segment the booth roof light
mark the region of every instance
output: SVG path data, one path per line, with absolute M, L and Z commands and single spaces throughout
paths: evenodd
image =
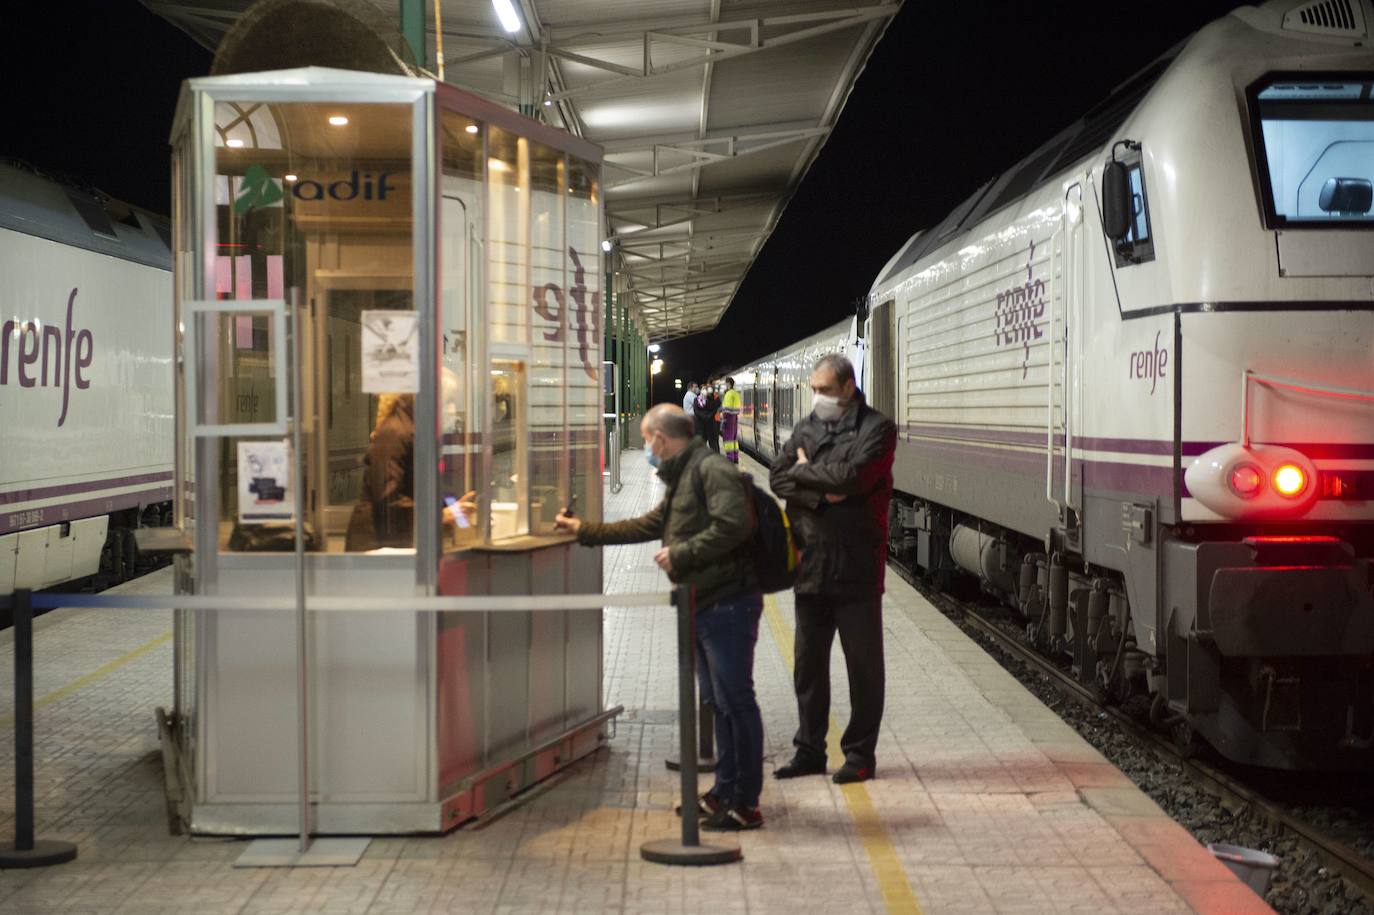
M 477 134 L 479 131 L 478 125 L 472 124 L 465 127 L 465 131 L 470 134 Z
M 493 0 L 493 7 L 502 26 L 507 33 L 517 33 L 521 27 L 521 21 L 510 0 Z
M 611 241 L 607 239 L 603 239 L 601 243 L 601 247 L 604 252 L 610 252 L 612 247 Z
M 328 123 L 333 126 L 344 126 L 348 124 L 349 120 L 346 116 L 340 115 L 333 115 L 328 118 Z
M 294 174 L 286 174 L 284 177 L 285 181 L 292 182 L 297 180 L 298 176 Z
M 659 344 L 655 343 L 648 344 L 648 352 L 655 354 L 659 352 L 661 348 Z
M 226 140 L 226 146 L 233 148 L 240 148 L 244 146 L 244 140 L 237 138 L 231 138 Z

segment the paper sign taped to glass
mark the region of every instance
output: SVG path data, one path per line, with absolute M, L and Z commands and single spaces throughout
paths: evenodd
M 241 441 L 237 443 L 238 513 L 240 523 L 249 524 L 273 521 L 292 520 L 294 516 L 294 494 L 291 488 L 291 459 L 289 443 L 284 440 L 266 441 Z
M 367 393 L 414 393 L 418 391 L 419 379 L 419 321 L 417 311 L 365 310 L 361 312 L 361 344 L 362 390 Z

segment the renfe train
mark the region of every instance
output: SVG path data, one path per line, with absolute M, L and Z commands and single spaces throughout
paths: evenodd
M 744 397 L 743 444 L 769 459 L 811 406 L 806 377 L 816 354 L 837 348 L 851 352 L 870 401 L 899 423 L 890 544 L 928 575 L 964 570 L 1023 613 L 1031 636 L 1111 700 L 1150 696 L 1151 717 L 1187 744 L 1203 739 L 1234 760 L 1280 768 L 1368 767 L 1374 732 L 1374 117 L 1374 8 L 1368 0 L 1277 1 L 1236 11 L 1204 28 L 1126 83 L 1101 105 L 979 190 L 935 227 L 915 235 L 880 272 L 863 315 L 737 371 Z
M 173 408 L 172 403 L 171 261 L 167 220 L 70 182 L 55 180 L 15 163 L 0 162 L 0 594 L 18 587 L 41 588 L 98 575 L 103 583 L 114 583 L 134 574 L 137 554 L 132 532 L 136 527 L 166 523 L 171 509 Z

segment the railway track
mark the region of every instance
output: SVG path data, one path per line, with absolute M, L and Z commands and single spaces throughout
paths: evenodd
M 1193 783 L 1231 809 L 1246 808 L 1274 829 L 1288 833 L 1317 856 L 1324 866 L 1339 874 L 1368 899 L 1374 900 L 1374 861 L 1295 814 L 1281 802 L 1272 799 L 1210 762 L 1184 755 L 1171 739 L 1145 726 L 1120 709 L 1099 703 L 1094 695 L 1074 678 L 983 614 L 976 605 L 932 588 L 899 563 L 890 560 L 889 566 L 946 614 L 958 617 L 985 636 L 1005 652 L 1046 677 L 1057 690 L 1081 705 L 1108 716 L 1141 745 L 1164 761 L 1178 766 Z

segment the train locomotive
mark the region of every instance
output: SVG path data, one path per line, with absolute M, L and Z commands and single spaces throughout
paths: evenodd
M 173 471 L 171 365 L 172 286 L 169 223 L 165 218 L 123 203 L 72 180 L 51 177 L 21 163 L 0 161 L 0 367 L 0 594 L 19 588 L 42 588 L 93 577 L 108 585 L 136 575 L 142 565 L 132 532 L 139 527 L 165 525 L 170 520 Z
M 1231 760 L 1277 769 L 1367 768 L 1374 739 L 1374 74 L 1371 0 L 1275 0 L 1235 11 L 1203 28 L 1128 81 L 1084 117 L 978 190 L 937 225 L 913 236 L 879 273 L 860 316 L 735 371 L 745 401 L 741 443 L 767 460 L 778 452 L 794 420 L 811 409 L 807 374 L 820 351 L 849 351 L 870 401 L 899 424 L 890 547 L 928 576 L 966 572 L 1023 614 L 1031 637 L 1109 699 L 1148 698 L 1151 718 L 1189 747 L 1203 740 Z

